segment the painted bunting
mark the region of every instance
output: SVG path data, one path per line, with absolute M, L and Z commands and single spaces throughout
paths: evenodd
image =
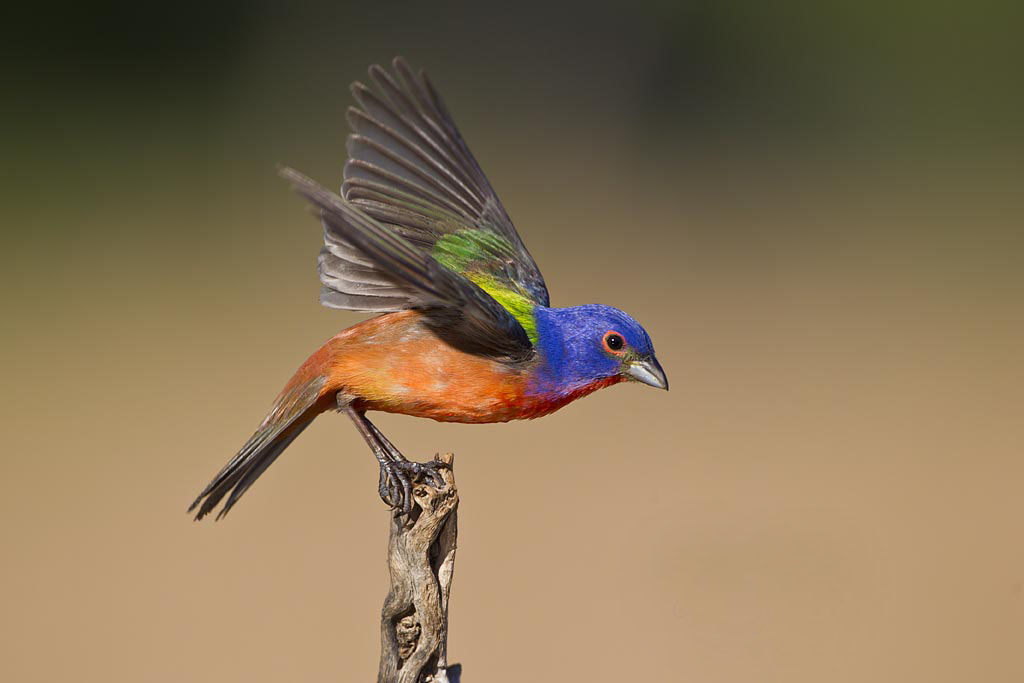
M 308 358 L 287 384 L 254 434 L 189 507 L 200 520 L 228 496 L 217 518 L 222 517 L 316 416 L 334 408 L 349 415 L 373 452 L 380 465 L 379 491 L 383 501 L 398 510 L 411 510 L 411 483 L 421 477 L 436 481 L 441 462 L 409 462 L 366 417 L 367 411 L 385 411 L 449 422 L 487 423 L 540 417 L 598 389 L 629 379 L 666 390 L 669 386 L 646 330 L 622 310 L 598 304 L 553 309 L 542 275 L 427 75 L 397 58 L 392 72 L 375 65 L 368 70 L 373 89 L 357 81 L 350 87 L 358 105 L 348 109 L 348 159 L 339 196 L 289 168 L 280 172 L 319 214 L 325 235 L 318 263 L 323 306 L 381 314 L 338 333 Z

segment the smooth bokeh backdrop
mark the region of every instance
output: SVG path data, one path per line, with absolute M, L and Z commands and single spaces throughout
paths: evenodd
M 372 681 L 378 656 L 378 612 L 385 593 L 387 513 L 376 496 L 376 462 L 345 418 L 327 414 L 306 431 L 223 522 L 194 524 L 184 508 L 255 428 L 277 391 L 311 351 L 360 316 L 319 307 L 315 262 L 320 228 L 274 172 L 286 163 L 336 187 L 344 160 L 346 84 L 397 53 L 428 69 L 546 276 L 555 306 L 602 302 L 628 309 L 648 328 L 673 387 L 668 394 L 639 386 L 614 386 L 538 422 L 466 427 L 381 415 L 382 429 L 411 457 L 453 450 L 462 500 L 449 649 L 470 682 L 659 680 L 800 683 L 996 683 L 1024 680 L 1024 408 L 1021 129 L 1019 10 L 1007 4 L 646 2 L 613 5 L 376 3 L 146 3 L 21 7 L 4 25 L 0 272 L 3 447 L 0 451 L 0 679 L 10 681 Z

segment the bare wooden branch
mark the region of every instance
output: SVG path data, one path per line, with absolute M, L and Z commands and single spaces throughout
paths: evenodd
M 423 481 L 417 481 L 413 487 L 414 506 L 409 514 L 394 514 L 391 519 L 388 555 L 390 589 L 381 612 L 381 653 L 378 683 L 458 683 L 460 670 L 458 665 L 449 666 L 447 660 L 448 604 L 456 549 L 458 496 L 452 467 L 454 455 L 446 454 L 438 458 L 450 466 L 439 471 L 446 485 L 438 489 Z

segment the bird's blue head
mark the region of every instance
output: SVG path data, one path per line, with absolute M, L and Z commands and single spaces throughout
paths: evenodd
M 656 358 L 650 337 L 638 322 L 621 310 L 606 305 L 593 304 L 567 308 L 537 308 L 534 315 L 537 323 L 538 348 L 544 360 L 537 376 L 539 391 L 577 391 L 602 380 L 618 378 L 641 382 L 657 388 L 668 389 L 667 377 Z

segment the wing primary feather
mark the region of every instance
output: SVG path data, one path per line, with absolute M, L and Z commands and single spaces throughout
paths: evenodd
M 459 165 L 436 140 L 418 126 L 400 113 L 389 109 L 374 93 L 359 83 L 360 88 L 353 88 L 357 101 L 366 111 L 350 108 L 350 116 L 376 127 L 380 132 L 413 153 L 423 162 L 430 165 L 433 172 L 453 183 L 480 208 L 484 202 L 477 187 L 462 171 Z M 368 133 L 349 117 L 350 124 L 356 132 Z M 417 143 L 416 139 L 427 147 Z
M 329 308 L 362 312 L 371 312 L 376 313 L 400 310 L 408 306 L 408 301 L 406 297 L 398 298 L 370 297 L 340 293 L 324 285 L 321 290 L 320 303 Z
M 442 196 L 411 179 L 363 158 L 350 158 L 346 163 L 346 175 L 355 177 L 345 179 L 363 178 L 372 182 L 367 176 L 375 176 L 379 179 L 393 184 L 397 189 L 402 188 L 410 195 L 419 197 L 423 201 L 433 203 L 454 213 L 461 216 L 462 222 L 470 219 L 465 203 L 461 206 L 447 197 Z M 360 137 L 351 136 L 349 142 L 350 150 L 358 153 L 358 146 L 373 148 L 374 144 Z
M 423 275 L 427 275 L 421 254 L 411 247 L 403 240 L 374 222 L 335 194 L 325 189 L 309 178 L 289 168 L 283 168 L 281 172 L 282 177 L 292 182 L 298 192 L 322 211 L 333 212 L 344 217 L 354 229 L 345 234 L 371 255 L 391 261 L 402 268 Z
M 398 119 L 428 144 L 446 161 L 453 172 L 458 175 L 467 186 L 471 187 L 479 202 L 483 201 L 484 192 L 479 183 L 479 178 L 468 172 L 465 158 L 454 159 L 452 152 L 461 157 L 459 150 L 453 147 L 444 132 L 430 117 L 425 117 L 420 109 L 412 103 L 388 72 L 378 65 L 374 65 L 370 70 L 370 76 L 390 105 L 390 108 L 366 88 L 368 95 L 374 96 L 374 101 L 379 104 L 378 110 L 388 112 L 392 118 Z
M 434 202 L 427 201 L 421 195 L 405 192 L 391 185 L 361 177 L 349 177 L 342 183 L 342 196 L 349 200 L 362 197 L 379 200 L 395 204 L 400 208 L 413 211 L 437 223 L 448 223 L 460 227 L 465 224 L 466 218 L 453 210 L 449 210 Z
M 482 170 L 452 124 L 450 116 L 446 119 L 446 112 L 425 96 L 424 87 L 405 61 L 400 57 L 393 60 L 393 65 L 405 84 L 407 90 L 413 98 L 411 104 L 418 117 L 426 123 L 441 139 L 445 140 L 450 149 L 459 156 L 463 167 L 473 179 L 483 194 L 494 193 Z M 421 71 L 421 77 L 425 77 L 425 73 Z
M 472 215 L 480 211 L 480 207 L 473 205 L 472 201 L 453 189 L 445 181 L 379 141 L 357 132 L 349 136 L 347 146 L 353 161 L 358 160 L 383 169 L 394 175 L 405 179 L 410 185 L 423 187 L 425 185 L 455 205 L 461 205 L 461 211 L 467 215 Z

